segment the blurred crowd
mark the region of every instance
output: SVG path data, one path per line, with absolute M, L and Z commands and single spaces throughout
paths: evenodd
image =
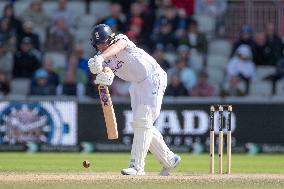
M 273 87 L 271 93 L 275 94 L 276 83 L 282 78 L 284 65 L 282 39 L 277 35 L 274 24 L 268 22 L 266 27 L 259 31 L 253 31 L 251 26 L 244 24 L 240 29 L 239 39 L 232 42 L 225 39 L 225 17 L 228 5 L 227 0 L 163 0 L 133 1 L 128 0 L 118 1 L 109 1 L 109 9 L 99 12 L 110 12 L 104 17 L 100 17 L 87 7 L 93 1 L 78 1 L 86 6 L 86 16 L 79 17 L 76 12 L 68 6 L 71 1 L 65 0 L 52 1 L 57 5 L 51 10 L 45 11 L 45 0 L 32 0 L 27 2 L 26 9 L 20 15 L 16 13 L 14 7 L 19 1 L 7 1 L 3 9 L 0 21 L 0 89 L 3 96 L 14 94 L 33 95 L 67 95 L 80 97 L 85 96 L 97 98 L 98 94 L 93 83 L 93 77 L 88 70 L 87 61 L 95 53 L 89 43 L 89 31 L 94 24 L 104 23 L 109 25 L 115 33 L 125 33 L 131 40 L 151 54 L 168 74 L 168 86 L 165 95 L 172 96 L 241 96 L 250 95 L 253 80 L 257 79 L 270 82 Z M 128 83 L 116 78 L 111 88 L 112 95 L 119 96 L 128 96 Z M 229 46 L 223 50 L 230 53 L 222 54 L 222 58 L 216 59 L 216 54 L 212 53 L 214 49 L 210 51 L 210 42 L 220 39 Z M 273 72 L 269 75 L 259 79 L 257 73 L 257 66 L 273 66 Z M 224 68 L 215 67 L 213 59 L 217 64 L 223 63 Z M 208 25 L 207 21 L 211 19 L 212 28 L 207 30 Z M 82 27 L 86 21 L 88 26 Z M 218 82 L 214 79 L 219 77 Z

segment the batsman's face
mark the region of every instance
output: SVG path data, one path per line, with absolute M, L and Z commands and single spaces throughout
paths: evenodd
M 108 44 L 101 43 L 103 44 L 98 44 L 96 45 L 98 49 L 100 52 L 104 52 L 108 47 Z

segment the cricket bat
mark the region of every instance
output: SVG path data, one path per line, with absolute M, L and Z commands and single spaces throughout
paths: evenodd
M 117 139 L 118 137 L 117 125 L 116 118 L 112 102 L 109 91 L 108 86 L 102 85 L 98 85 L 98 89 L 104 115 L 105 122 L 107 131 L 108 139 Z

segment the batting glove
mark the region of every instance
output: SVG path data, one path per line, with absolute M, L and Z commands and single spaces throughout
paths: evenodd
M 102 63 L 104 62 L 104 58 L 100 55 L 96 55 L 96 56 L 93 57 L 95 58 L 90 58 L 88 62 L 88 66 L 90 71 L 92 72 L 90 73 L 97 74 L 102 72 Z
M 96 77 L 95 81 L 93 82 L 96 84 L 102 85 L 106 85 L 108 86 L 112 84 L 114 77 L 115 76 L 111 69 L 107 67 L 105 67 L 104 70 L 104 72 L 99 73 Z

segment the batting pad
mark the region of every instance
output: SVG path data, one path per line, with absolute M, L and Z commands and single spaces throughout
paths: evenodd
M 150 144 L 153 134 L 151 129 L 147 128 L 134 128 L 134 135 L 132 147 L 131 151 L 131 155 L 132 159 L 131 160 L 131 165 L 132 165 L 138 170 L 144 170 L 145 162 L 145 158 L 149 149 Z
M 137 110 L 134 116 L 134 118 L 132 124 L 134 135 L 132 147 L 131 152 L 131 157 L 130 166 L 134 166 L 137 170 L 144 170 L 145 162 L 145 158 L 149 149 L 153 134 L 152 129 L 152 119 L 151 108 L 148 106 L 144 105 L 140 104 L 142 105 L 138 105 Z
M 149 149 L 150 151 L 161 164 L 166 168 L 170 168 L 173 164 L 174 158 L 174 154 L 168 147 L 165 143 L 161 134 L 155 127 L 152 127 L 153 136 L 150 145 Z

